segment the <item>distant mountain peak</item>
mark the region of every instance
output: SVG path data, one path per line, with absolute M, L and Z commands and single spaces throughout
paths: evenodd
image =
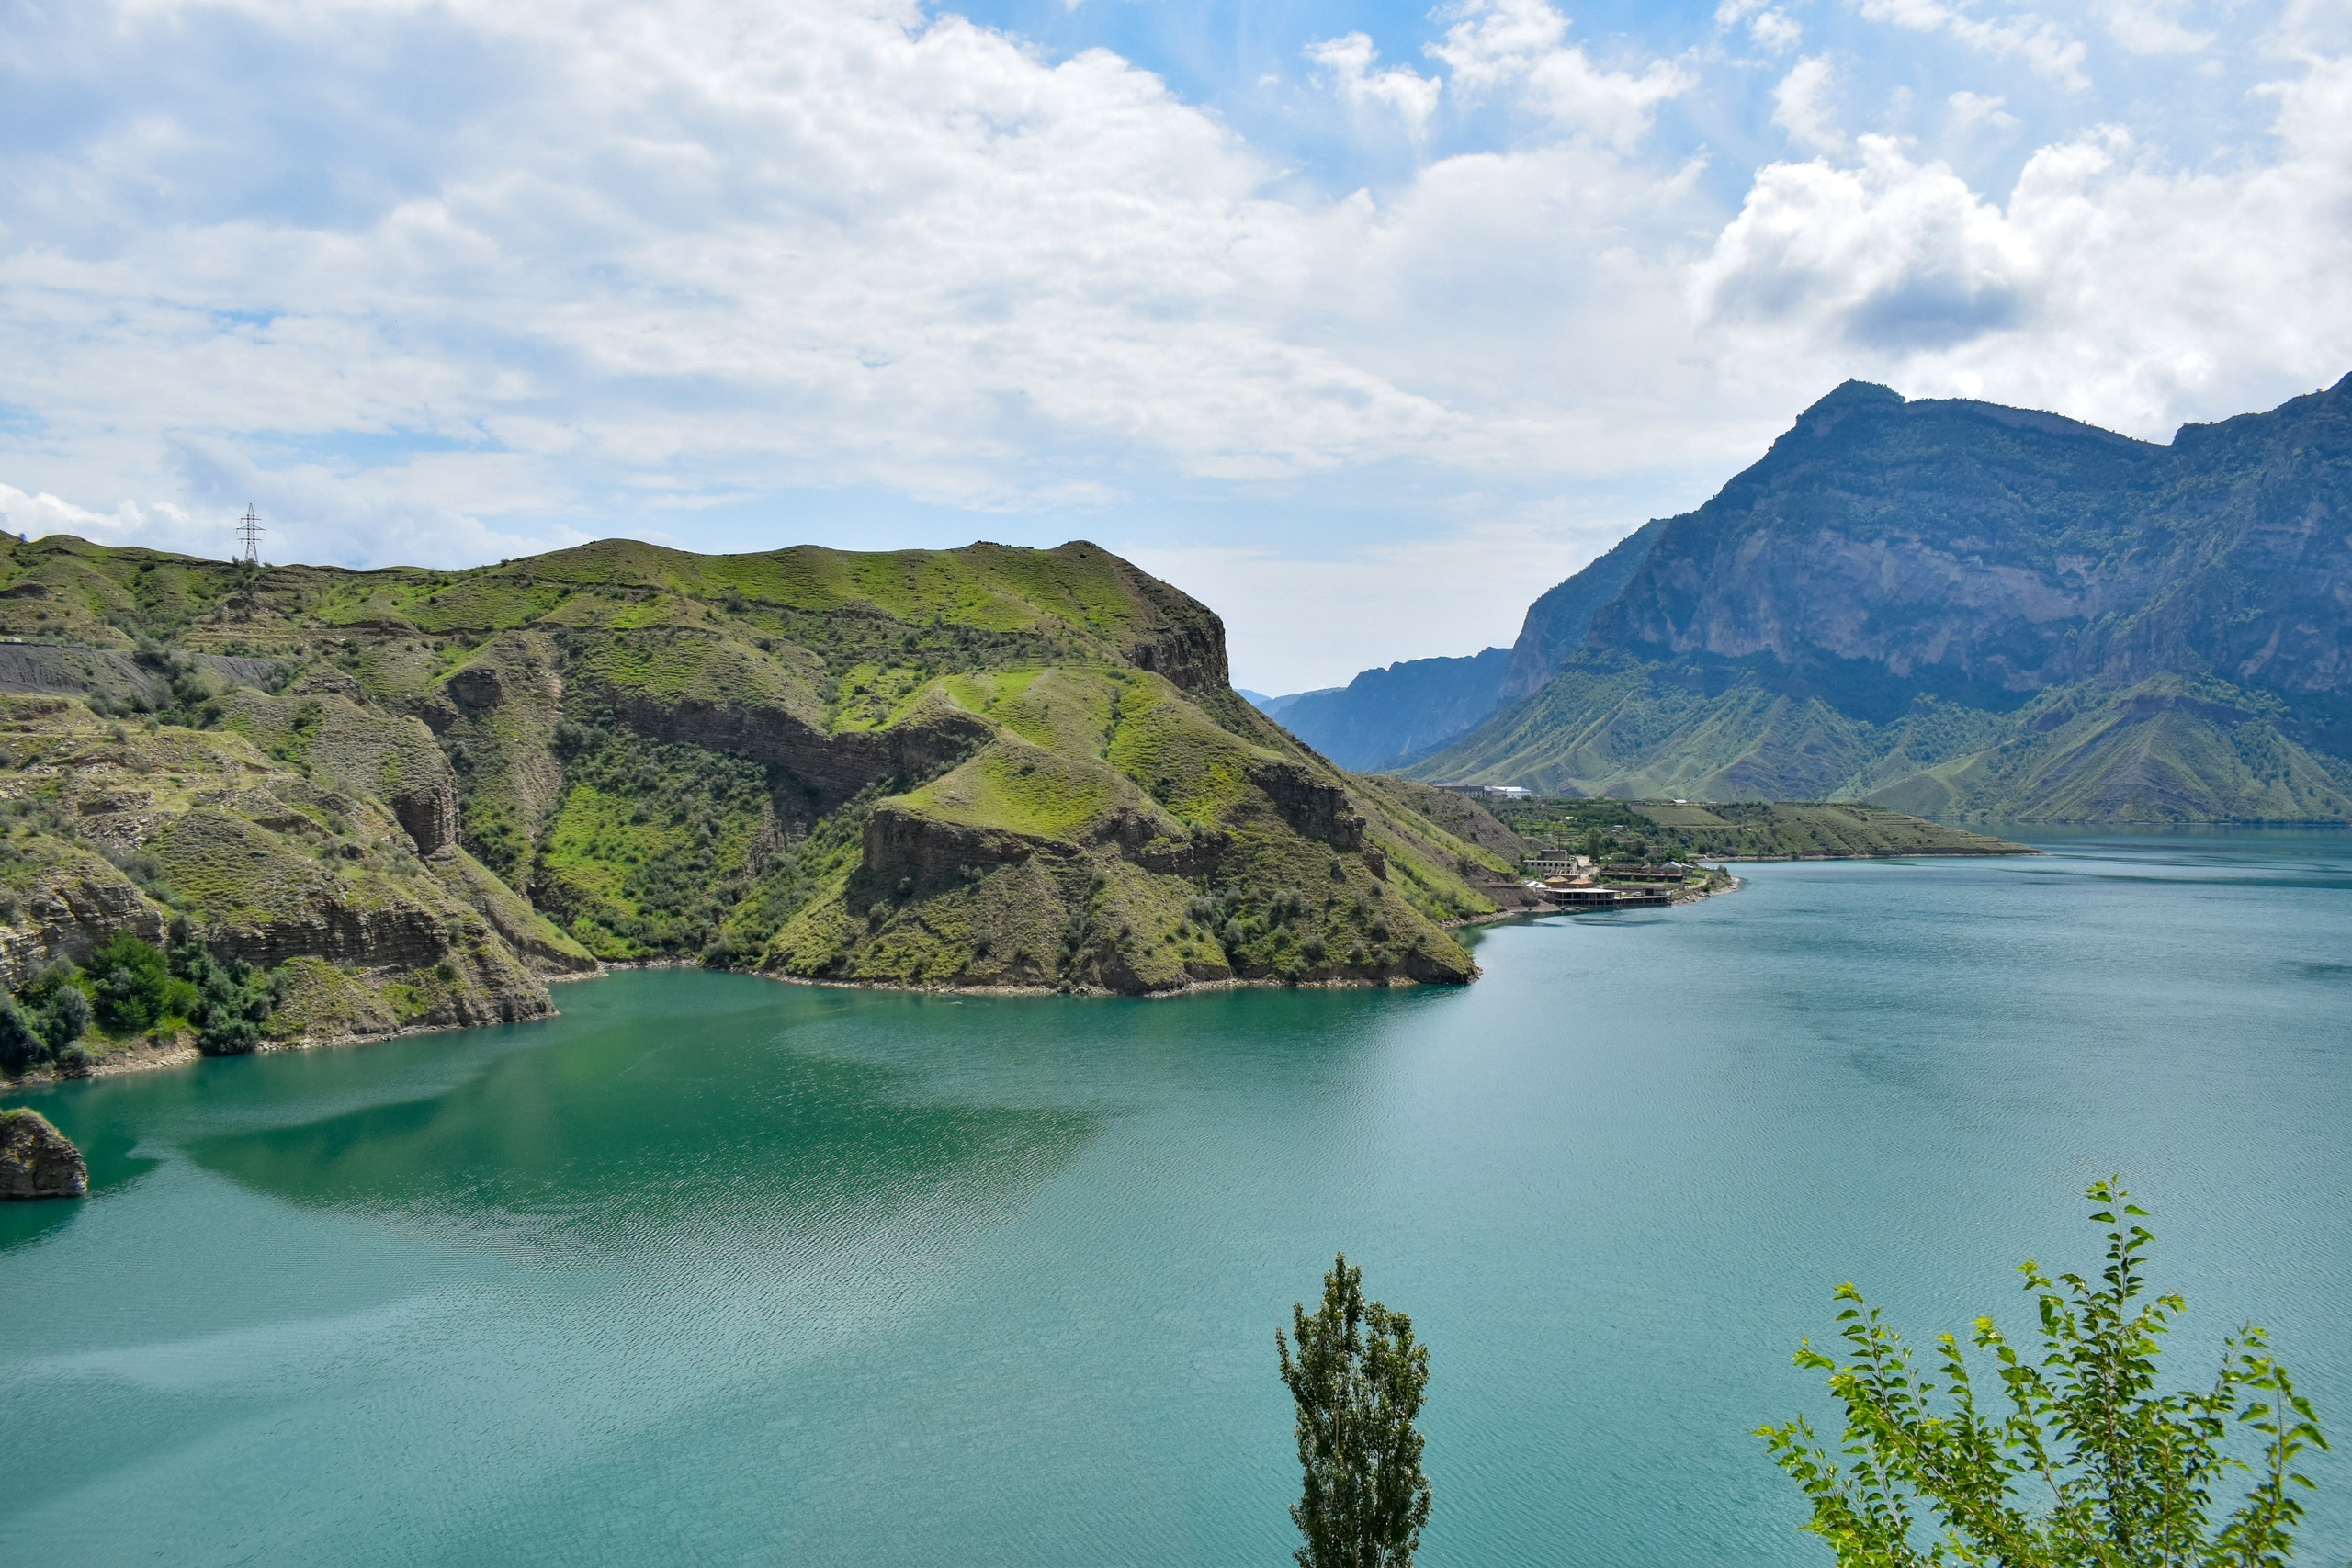
M 1908 401 L 1903 394 L 1885 385 L 1856 379 L 1847 379 L 1804 411 L 1807 416 L 1837 409 L 1874 404 L 1900 406 Z
M 1887 386 L 1849 378 L 1802 412 L 1794 427 L 1818 437 L 1826 436 L 1853 413 L 1867 412 L 1882 412 L 1903 407 L 1906 401 L 1903 395 Z
M 1533 604 L 1496 714 L 1408 773 L 1578 793 L 1866 797 L 1910 810 L 2069 820 L 2352 818 L 2352 377 L 2270 410 L 2182 429 L 2169 446 L 2142 441 L 2051 413 L 1963 399 L 1907 400 L 1884 386 L 1849 380 L 1805 410 L 1770 452 L 1694 512 L 1651 525 Z M 2166 694 L 2184 680 L 2211 685 L 2194 704 Z

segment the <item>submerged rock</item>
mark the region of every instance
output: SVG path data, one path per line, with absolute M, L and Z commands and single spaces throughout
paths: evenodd
M 0 1111 L 0 1199 L 30 1199 L 82 1196 L 87 1191 L 87 1168 L 82 1153 L 40 1112 L 23 1109 Z

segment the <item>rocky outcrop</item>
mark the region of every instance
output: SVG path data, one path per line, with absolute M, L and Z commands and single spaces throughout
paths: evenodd
M 944 704 L 882 730 L 825 731 L 784 707 L 697 698 L 665 700 L 641 692 L 613 693 L 615 711 L 631 728 L 652 739 L 727 751 L 783 769 L 807 787 L 819 809 L 829 811 L 883 779 L 921 780 L 951 767 L 990 741 L 996 732 L 985 720 Z
M 863 830 L 863 865 L 870 881 L 886 886 L 906 881 L 913 891 L 932 891 L 965 881 L 968 872 L 1020 863 L 1041 856 L 1052 863 L 1074 862 L 1081 852 L 1077 845 L 1049 838 L 995 828 L 971 826 L 943 820 L 886 800 L 868 816 Z
M 435 874 L 447 887 L 483 918 L 496 933 L 532 969 L 542 976 L 594 974 L 602 968 L 597 960 L 489 870 L 462 851 L 454 851 L 435 861 Z
M 1303 764 L 1289 761 L 1269 761 L 1251 767 L 1249 781 L 1266 795 L 1284 819 L 1296 832 L 1341 851 L 1356 851 L 1364 848 L 1364 818 L 1354 811 L 1344 790 Z
M 89 1182 L 84 1156 L 73 1144 L 40 1113 L 23 1109 L 0 1111 L 0 1201 L 84 1196 Z
M 157 664 L 144 663 L 130 653 L 96 649 L 11 642 L 0 644 L 0 692 L 36 694 L 85 695 L 96 694 L 152 708 L 163 707 L 171 700 L 167 671 Z M 195 670 L 220 686 L 266 686 L 277 677 L 278 667 L 273 660 L 205 654 L 182 656 L 183 668 Z M 3 596 L 10 598 L 48 598 L 51 591 L 39 583 L 19 583 Z
M 1230 840 L 1216 829 L 1187 831 L 1163 816 L 1128 807 L 1107 812 L 1073 840 L 946 820 L 894 801 L 884 801 L 868 816 L 863 832 L 863 864 L 869 881 L 885 886 L 906 880 L 915 891 L 931 891 L 969 880 L 974 873 L 1038 859 L 1058 868 L 1078 863 L 1089 850 L 1109 850 L 1155 874 L 1193 878 L 1213 874 Z
M 514 1021 L 548 1015 L 553 1008 L 546 991 L 486 918 L 413 860 L 393 859 L 385 869 L 347 865 L 339 853 L 319 859 L 254 821 L 214 808 L 198 808 L 176 817 L 149 845 L 164 873 L 184 897 L 195 933 L 214 954 L 269 968 L 300 956 L 380 973 L 428 973 L 436 982 L 427 1004 L 435 1015 L 415 1021 L 459 1023 Z
M 426 727 L 416 719 L 372 713 L 341 701 L 334 701 L 312 751 L 314 778 L 356 795 L 372 795 L 389 806 L 422 856 L 436 856 L 456 844 L 458 821 L 458 785 L 455 774 Z
M 563 795 L 563 771 L 553 750 L 566 689 L 559 651 L 547 635 L 533 631 L 512 631 L 495 637 L 419 705 L 418 716 L 434 731 L 458 775 L 461 830 L 466 845 L 519 887 L 530 885 L 535 849 Z
M 270 754 L 307 772 L 315 784 L 356 798 L 375 797 L 390 807 L 422 855 L 435 855 L 455 843 L 458 820 L 458 781 L 428 728 L 415 718 L 387 714 L 331 692 L 311 691 L 278 697 L 242 691 L 230 702 L 226 723 Z
M 73 864 L 40 874 L 14 923 L 0 928 L 0 982 L 12 990 L 22 987 L 42 965 L 60 959 L 79 963 L 95 947 L 118 933 L 127 932 L 151 942 L 160 941 L 164 928 L 163 917 L 141 897 L 139 890 L 121 872 L 96 856 L 85 854 Z
M 197 935 L 217 957 L 241 959 L 265 969 L 300 956 L 384 974 L 424 973 L 448 983 L 427 1002 L 425 1012 L 413 1021 L 432 1026 L 518 1021 L 552 1015 L 553 1004 L 544 986 L 525 969 L 486 920 L 470 908 L 457 912 L 405 902 L 373 908 L 356 906 L 324 889 L 300 914 L 263 923 L 227 921 L 199 926 Z M 594 968 L 593 961 L 583 965 L 566 956 L 563 968 Z
M 1194 606 L 1197 614 L 1130 640 L 1123 652 L 1136 667 L 1162 675 L 1182 691 L 1198 694 L 1224 691 L 1230 682 L 1222 620 L 1204 606 Z

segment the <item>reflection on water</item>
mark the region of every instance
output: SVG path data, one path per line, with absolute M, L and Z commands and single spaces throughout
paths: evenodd
M 759 982 L 673 975 L 648 978 L 615 1018 L 612 999 L 599 997 L 563 1048 L 508 1052 L 466 1082 L 424 1098 L 356 1107 L 313 1121 L 191 1138 L 186 1148 L 200 1167 L 298 1203 L 354 1205 L 470 1224 L 497 1224 L 522 1236 L 554 1227 L 547 1246 L 632 1247 L 638 1236 L 679 1225 L 837 1235 L 920 1201 L 944 1224 L 961 1211 L 977 1219 L 1057 1169 L 1100 1127 L 1101 1113 L 1076 1109 L 922 1102 L 909 1098 L 907 1073 L 793 1049 L 792 1028 L 778 1029 L 775 988 Z M 735 1005 L 715 1015 L 702 1010 L 715 991 Z
M 1238 992 L 1165 1002 L 892 997 L 664 971 L 565 987 L 555 1022 L 196 1066 L 29 1095 L 90 1154 L 91 1201 L 0 1208 L 0 1562 L 503 1564 L 607 1561 L 1077 1563 L 1283 1561 L 1293 1459 L 1270 1336 L 1340 1247 L 1434 1347 L 1428 1562 L 1811 1563 L 1789 1491 L 1747 1433 L 1813 1397 L 1787 1359 L 1797 1336 L 1830 1329 L 1829 1287 L 1852 1277 L 1920 1333 L 1992 1310 L 2024 1328 L 2017 1258 L 2092 1261 L 2079 1187 L 2120 1169 L 2158 1213 L 2160 1277 L 2191 1295 L 2177 1352 L 2196 1362 L 2241 1317 L 2263 1319 L 2339 1429 L 2352 1428 L 2352 1158 L 2342 991 L 2352 945 L 2352 859 L 2343 835 L 2050 836 L 2039 862 L 1759 866 L 1741 894 L 1658 916 L 1567 916 L 1479 935 L 1487 978 L 1465 992 Z M 2311 1560 L 2352 1552 L 2352 1477 L 2325 1459 Z

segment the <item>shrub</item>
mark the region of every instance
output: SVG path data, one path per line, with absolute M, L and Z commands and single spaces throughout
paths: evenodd
M 151 852 L 140 850 L 119 857 L 108 856 L 144 893 L 160 903 L 173 905 L 178 902 L 159 859 Z M 98 966 L 92 964 L 96 973 Z
M 191 1020 L 197 1027 L 198 1050 L 209 1056 L 252 1053 L 262 1041 L 262 1025 L 270 1017 L 277 999 L 278 984 L 267 976 L 257 981 L 252 966 L 242 959 L 217 960 L 200 943 L 188 939 L 174 948 L 170 961 L 172 970 L 196 990 L 200 1000 Z
M 203 998 L 200 989 L 184 978 L 175 976 L 167 982 L 163 1009 L 163 1018 L 191 1021 L 198 1016 Z
M 37 1011 L 47 1004 L 62 987 L 74 986 L 79 973 L 74 965 L 65 960 L 54 960 L 40 968 L 17 993 L 17 999 L 27 1008 Z
M 34 1023 L 19 1010 L 12 997 L 0 992 L 0 1071 L 15 1077 L 49 1060 L 51 1054 L 47 1043 L 37 1032 Z
M 2104 1181 L 2087 1190 L 2107 1235 L 2106 1267 L 2095 1281 L 2076 1274 L 2051 1275 L 2030 1258 L 2020 1269 L 2038 1312 L 2041 1345 L 2015 1347 L 1986 1316 L 1976 1319 L 1969 1338 L 1993 1359 L 1996 1381 L 1983 1393 L 1956 1335 L 1939 1336 L 1931 1359 L 1916 1355 L 1850 1283 L 1838 1290 L 1845 1361 L 1804 1345 L 1797 1364 L 1825 1373 L 1848 1418 L 1839 1454 L 1830 1454 L 1804 1418 L 1758 1433 L 1813 1505 L 1806 1529 L 1831 1545 L 1840 1568 L 1883 1568 L 1951 1562 L 2048 1568 L 2241 1564 L 2267 1568 L 2290 1561 L 2309 1482 L 2296 1468 L 2302 1452 L 2325 1446 L 2314 1414 L 2251 1325 L 2226 1343 L 2212 1382 L 2166 1392 L 2158 1385 L 2161 1343 L 2186 1303 L 2173 1293 L 2144 1301 L 2143 1254 L 2152 1238 L 2122 1188 Z M 2250 1472 L 2255 1484 L 2225 1516 L 2218 1485 L 2230 1472 Z
M 61 1052 L 82 1037 L 90 1023 L 91 1009 L 89 1000 L 78 987 L 65 984 L 56 988 L 42 1006 L 34 1026 L 52 1052 Z

